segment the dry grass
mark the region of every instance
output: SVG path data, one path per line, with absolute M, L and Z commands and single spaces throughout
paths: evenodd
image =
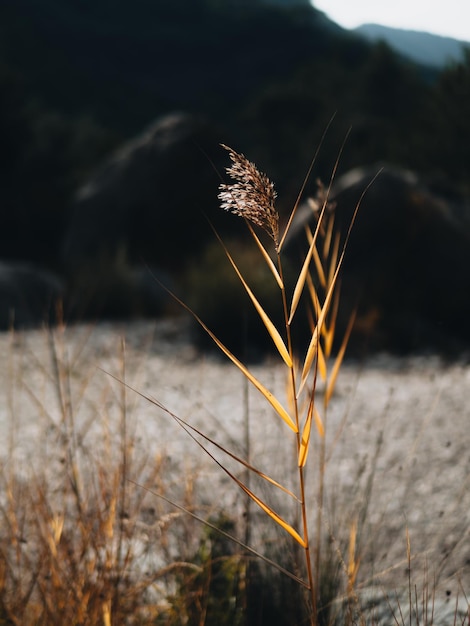
M 150 502 L 146 489 L 136 489 L 135 484 L 163 493 L 170 482 L 166 477 L 170 469 L 165 456 L 150 458 L 144 454 L 128 422 L 129 402 L 125 385 L 112 385 L 108 376 L 98 373 L 109 382 L 98 390 L 93 387 L 97 370 L 83 371 L 82 352 L 86 350 L 87 332 L 83 344 L 75 345 L 75 354 L 69 354 L 63 328 L 51 332 L 47 340 L 50 350 L 39 358 L 26 347 L 18 349 L 21 338 L 11 335 L 12 346 L 8 368 L 13 379 L 10 384 L 10 439 L 8 457 L 2 460 L 0 479 L 0 623 L 20 625 L 109 625 L 177 624 L 184 613 L 184 600 L 171 596 L 171 590 L 201 568 L 183 558 L 191 556 L 191 547 L 198 538 L 185 516 L 172 510 L 162 502 Z M 18 410 L 34 411 L 37 422 L 37 437 L 32 458 L 24 458 Z M 117 345 L 116 374 L 125 382 L 125 347 Z M 191 499 L 189 483 L 178 491 Z
M 334 213 L 328 203 L 328 192 L 322 193 L 321 201 L 312 206 L 316 219 L 316 228 L 306 232 L 309 247 L 292 292 L 288 294 L 284 281 L 282 248 L 298 204 L 295 205 L 284 232 L 280 234 L 279 216 L 274 206 L 276 196 L 272 182 L 242 155 L 224 145 L 233 164 L 226 170 L 233 183 L 220 185 L 221 207 L 245 219 L 250 234 L 259 251 L 261 261 L 266 264 L 279 291 L 279 305 L 283 310 L 284 328 L 277 328 L 248 284 L 224 243 L 219 239 L 228 260 L 244 288 L 275 347 L 286 372 L 288 406 L 283 406 L 281 398 L 275 396 L 205 324 L 201 318 L 183 302 L 179 301 L 191 314 L 223 353 L 271 406 L 286 428 L 285 436 L 291 437 L 297 469 L 297 484 L 293 492 L 288 487 L 290 475 L 287 464 L 284 481 L 279 482 L 252 465 L 249 458 L 240 457 L 202 431 L 198 430 L 169 411 L 168 412 L 193 439 L 197 435 L 206 442 L 198 444 L 244 493 L 247 497 L 292 538 L 296 557 L 293 570 L 288 572 L 280 563 L 279 568 L 306 591 L 305 598 L 310 624 L 315 625 L 319 621 L 320 581 L 322 575 L 323 497 L 326 452 L 325 441 L 328 409 L 353 323 L 353 317 L 331 368 L 327 365 L 331 357 L 339 302 L 338 279 L 352 225 L 340 246 L 340 233 L 334 230 Z M 311 517 L 305 482 L 305 470 L 310 447 L 317 447 L 318 469 L 318 493 L 316 499 L 316 541 L 312 544 L 309 522 Z M 273 489 L 283 493 L 290 501 L 292 523 L 265 498 L 253 491 L 250 485 L 250 475 L 262 479 Z M 298 305 L 306 293 L 310 324 L 310 336 L 305 346 L 294 346 L 293 333 Z M 214 446 L 246 469 L 245 480 L 241 479 L 212 454 L 206 444 Z M 353 599 L 357 565 L 354 560 L 355 540 L 352 534 L 349 561 L 346 567 L 348 595 Z M 259 227 L 267 234 L 274 248 L 272 254 L 256 233 L 252 225 Z M 325 386 L 322 402 L 316 401 L 317 378 L 323 379 Z M 164 411 L 164 406 L 149 398 Z M 299 560 L 303 552 L 303 566 Z
M 62 326 L 47 335 L 48 351 L 39 356 L 29 352 L 13 334 L 7 369 L 11 382 L 6 400 L 10 417 L 8 455 L 0 462 L 0 623 L 20 625 L 177 625 L 308 624 L 315 625 L 352 624 L 429 626 L 440 623 L 434 605 L 434 582 L 414 568 L 409 535 L 404 552 L 409 574 L 407 594 L 394 596 L 378 584 L 375 595 L 366 596 L 358 584 L 366 538 L 369 502 L 382 443 L 379 435 L 359 507 L 352 514 L 346 504 L 338 516 L 347 519 L 339 533 L 325 491 L 328 457 L 329 413 L 351 326 L 333 353 L 340 296 L 339 277 L 349 234 L 342 239 L 337 231 L 326 188 L 312 205 L 317 227 L 305 233 L 309 249 L 291 291 L 284 282 L 283 245 L 291 220 L 282 230 L 274 204 L 275 194 L 272 182 L 244 157 L 227 147 L 233 165 L 227 170 L 234 183 L 221 185 L 221 207 L 245 219 L 252 242 L 276 289 L 284 323 L 276 327 L 223 241 L 221 247 L 272 342 L 287 386 L 282 394 L 263 378 L 260 368 L 245 365 L 192 310 L 191 313 L 245 382 L 240 398 L 244 418 L 241 428 L 229 433 L 220 422 L 205 420 L 203 429 L 150 395 L 135 370 L 130 378 L 125 342 L 114 345 L 115 355 L 98 374 L 108 382 L 97 391 L 93 386 L 98 370 L 83 371 L 89 339 L 87 335 L 70 350 Z M 200 493 L 191 470 L 184 474 L 184 462 L 174 464 L 165 453 L 165 442 L 159 443 L 160 455 L 151 457 L 134 429 L 132 413 L 139 408 L 134 399 L 144 399 L 169 417 L 243 494 L 243 505 L 214 516 L 206 495 L 222 499 L 223 493 L 212 493 L 212 478 L 202 474 Z M 269 415 L 279 437 L 290 442 L 291 458 L 278 458 L 275 474 L 260 470 L 251 452 L 250 422 L 249 385 L 269 409 Z M 24 411 L 37 420 L 37 440 L 33 457 L 24 459 L 19 415 Z M 469 626 L 468 604 L 463 587 L 461 596 L 449 612 L 454 624 Z M 309 309 L 308 341 L 297 346 L 296 324 L 306 320 L 298 315 L 299 306 Z M 343 433 L 344 423 L 329 438 L 334 444 Z M 415 575 L 422 581 L 421 587 L 412 582 Z M 24 406 L 16 393 L 29 400 Z
M 34 592 L 26 598 L 27 579 L 34 570 L 43 579 L 50 606 L 59 606 L 54 594 L 63 592 L 71 577 L 56 588 L 49 579 L 51 556 L 40 562 L 49 549 L 37 527 L 52 528 L 54 517 L 64 509 L 64 493 L 70 505 L 57 550 L 66 570 L 65 541 L 76 546 L 75 584 L 80 574 L 83 586 L 93 590 L 99 579 L 112 587 L 112 576 L 104 578 L 106 558 L 93 559 L 99 570 L 86 569 L 82 546 L 108 545 L 108 555 L 114 540 L 104 535 L 111 493 L 122 480 L 123 388 L 94 364 L 124 380 L 120 334 L 126 329 L 125 378 L 131 386 L 157 392 L 169 406 L 206 428 L 240 454 L 245 446 L 242 375 L 228 366 L 196 356 L 190 349 L 175 347 L 173 336 L 163 348 L 160 329 L 151 348 L 147 348 L 151 327 L 137 327 L 71 328 L 54 338 L 65 347 L 56 350 L 60 360 L 70 363 L 62 377 L 70 389 L 82 498 L 86 498 L 81 515 L 77 510 L 64 438 L 59 433 L 62 421 L 49 339 L 41 332 L 12 337 L 10 364 L 2 363 L 2 373 L 10 369 L 9 400 L 15 416 L 9 454 L 2 458 L 2 514 L 1 529 L 2 599 L 11 623 L 35 624 L 34 613 L 47 598 Z M 121 602 L 133 595 L 137 606 L 129 618 L 112 611 L 111 623 L 181 624 L 187 615 L 191 624 L 301 624 L 304 605 L 297 584 L 218 534 L 155 496 L 128 482 L 129 516 L 136 523 L 126 531 L 132 555 L 120 583 Z M 384 501 L 373 494 L 382 487 L 386 443 L 373 449 L 374 436 L 363 441 L 362 453 L 372 454 L 370 470 L 357 471 L 356 493 L 343 485 L 344 473 L 334 476 L 339 488 L 332 491 L 331 472 L 345 453 L 349 467 L 363 464 L 352 448 L 336 443 L 343 412 L 349 405 L 355 416 L 354 380 L 368 381 L 368 372 L 360 373 L 350 363 L 340 378 L 328 425 L 327 481 L 320 583 L 321 606 L 330 601 L 328 615 L 321 611 L 319 623 L 347 624 L 342 612 L 347 595 L 347 568 L 359 560 L 360 569 L 355 584 L 359 602 L 350 606 L 353 623 L 382 624 L 409 624 L 409 593 L 382 569 L 407 566 L 405 523 L 395 508 L 382 511 Z M 197 449 L 189 441 L 180 464 L 174 464 L 182 448 L 178 432 L 145 402 L 137 403 L 133 393 L 126 393 L 127 476 L 158 494 L 163 494 L 245 540 L 242 499 L 234 506 L 229 486 L 197 460 Z M 427 573 L 415 556 L 416 525 L 411 533 L 411 625 L 452 623 L 457 599 L 453 590 L 446 608 L 452 619 L 440 620 L 443 588 L 455 589 L 442 579 L 439 594 L 435 595 L 440 560 L 429 556 Z M 284 421 L 275 419 L 270 409 L 263 411 L 254 388 L 248 391 L 247 407 L 257 439 L 251 441 L 251 459 L 275 472 L 277 480 L 290 471 L 290 488 L 295 483 L 283 439 Z M 295 554 L 288 534 L 252 504 L 250 542 L 276 563 L 295 571 Z M 291 501 L 251 475 L 251 486 L 287 517 Z M 254 372 L 279 394 L 285 389 L 281 368 L 265 364 L 254 367 Z M 14 493 L 9 505 L 22 533 L 4 522 L 7 477 Z M 377 543 L 395 541 L 402 549 L 384 562 Z M 464 624 L 466 579 L 462 573 L 457 624 Z M 376 373 L 360 393 L 359 413 L 366 411 L 362 404 L 377 384 Z M 257 606 L 265 619 L 256 619 L 244 602 L 250 568 L 253 575 L 246 604 Z M 316 490 L 311 479 L 317 474 L 317 463 L 310 465 L 309 501 L 315 505 Z M 355 436 L 349 423 L 341 427 L 342 438 L 361 437 L 362 429 Z M 71 615 L 57 612 L 42 623 L 59 623 Z M 370 571 L 366 553 L 375 547 L 378 562 Z M 104 620 L 91 610 L 84 624 L 102 624 Z M 357 518 L 356 548 L 352 556 L 351 522 Z M 212 500 L 229 515 L 228 524 L 218 511 L 205 507 Z M 21 551 L 17 569 L 13 570 L 13 545 Z M 201 469 L 200 478 L 187 466 L 192 458 Z M 93 539 L 85 535 L 91 519 L 96 519 Z M 371 429 L 381 405 L 369 411 Z M 216 620 L 218 610 L 225 607 L 226 622 Z M 446 390 L 455 377 L 449 374 L 443 382 Z M 36 488 L 37 477 L 41 477 L 44 496 Z M 389 536 L 389 528 L 399 528 L 398 537 Z M 383 382 L 377 393 L 386 395 L 387 384 Z M 139 431 L 139 421 L 144 421 L 149 430 Z M 119 521 L 116 515 L 114 539 L 119 533 Z M 406 439 L 406 448 L 415 447 L 412 439 Z M 102 599 L 92 593 L 99 610 Z M 259 434 L 266 432 L 266 442 L 259 441 Z M 21 534 L 28 542 L 14 543 Z M 399 397 L 391 399 L 403 410 Z M 375 455 L 380 469 L 372 467 Z M 395 379 L 401 386 L 406 376 Z M 329 456 L 336 444 L 336 457 Z M 395 436 L 387 429 L 384 437 Z M 272 459 L 282 459 L 282 467 Z M 427 596 L 429 606 L 422 611 Z M 33 551 L 34 543 L 43 548 Z M 227 612 L 227 601 L 234 612 Z

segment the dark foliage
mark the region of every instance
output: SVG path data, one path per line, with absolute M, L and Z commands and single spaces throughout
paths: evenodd
M 0 66 L 0 258 L 33 261 L 57 270 L 61 241 L 68 218 L 67 207 L 77 186 L 110 148 L 114 145 L 113 134 L 100 128 L 89 118 L 83 116 L 72 119 L 45 109 L 28 92 L 24 82 L 10 70 Z
M 323 145 L 307 193 L 313 192 L 317 175 L 327 182 L 347 131 L 352 129 L 341 159 L 339 174 L 354 166 L 383 161 L 416 170 L 432 190 L 452 199 L 464 228 L 470 224 L 468 169 L 470 130 L 467 107 L 470 84 L 470 54 L 461 62 L 434 74 L 397 56 L 384 44 L 372 44 L 337 27 L 311 6 L 283 8 L 256 1 L 182 0 L 146 0 L 107 2 L 103 0 L 6 0 L 0 4 L 0 220 L 0 258 L 32 261 L 63 275 L 62 256 L 64 232 L 72 224 L 70 212 L 75 191 L 94 177 L 99 165 L 115 150 L 162 116 L 180 110 L 205 118 L 217 130 L 213 150 L 221 140 L 243 152 L 277 183 L 280 213 L 285 216 L 293 205 L 309 163 L 332 115 L 337 114 Z M 180 271 L 195 257 L 203 239 L 192 225 L 184 231 L 184 218 L 176 210 L 169 214 L 170 232 L 161 226 L 153 244 L 154 216 L 149 209 L 144 215 L 137 210 L 127 231 L 139 245 L 123 246 L 131 265 L 146 257 L 158 265 L 159 254 Z M 179 181 L 173 193 L 182 201 L 190 196 L 192 165 L 183 160 L 154 173 L 171 188 L 173 179 Z M 180 247 L 175 237 L 180 222 L 185 238 Z M 145 232 L 131 234 L 141 222 Z M 115 250 L 103 251 L 113 262 Z M 110 232 L 117 229 L 110 212 Z
M 9 71 L 0 75 L 1 106 L 0 131 L 11 189 L 18 188 L 17 179 L 28 181 L 19 195 L 7 190 L 7 200 L 2 200 L 4 219 L 13 219 L 27 228 L 27 217 L 41 216 L 32 221 L 44 238 L 46 233 L 59 234 L 65 218 L 63 209 L 73 189 L 117 140 L 135 135 L 159 116 L 177 110 L 200 114 L 225 128 L 230 136 L 237 137 L 236 149 L 243 150 L 277 181 L 283 201 L 290 206 L 328 120 L 336 111 L 338 115 L 320 156 L 317 174 L 327 178 L 347 129 L 353 127 L 342 162 L 344 168 L 384 159 L 465 184 L 468 145 L 467 87 L 469 62 L 445 71 L 440 79 L 431 84 L 418 67 L 405 62 L 383 44 L 372 45 L 334 26 L 314 8 L 280 9 L 258 2 L 219 2 L 207 0 L 113 2 L 8 0 L 0 5 L 0 60 Z

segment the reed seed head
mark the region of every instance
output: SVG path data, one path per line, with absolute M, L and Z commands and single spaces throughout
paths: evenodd
M 231 184 L 220 184 L 218 197 L 221 202 L 221 208 L 227 211 L 244 218 L 263 229 L 272 238 L 277 250 L 279 243 L 279 216 L 274 206 L 277 195 L 273 184 L 266 175 L 260 172 L 255 165 L 248 160 L 245 156 L 236 152 L 228 146 L 221 144 L 229 153 L 232 165 L 226 169 L 227 173 L 235 182 Z

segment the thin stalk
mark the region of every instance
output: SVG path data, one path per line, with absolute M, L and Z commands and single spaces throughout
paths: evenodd
M 251 453 L 250 430 L 249 392 L 248 385 L 248 380 L 243 376 L 243 408 L 244 416 L 243 420 L 244 426 L 244 445 L 247 464 L 251 464 Z M 252 501 L 250 497 L 247 496 L 245 513 L 246 517 L 245 522 L 245 544 L 251 544 L 251 505 Z M 250 482 L 251 472 L 247 466 L 245 476 L 245 483 L 249 490 L 251 488 Z
M 120 584 L 125 567 L 124 548 L 125 526 L 125 512 L 128 508 L 127 495 L 128 467 L 128 451 L 127 447 L 128 443 L 127 430 L 127 396 L 126 375 L 126 349 L 125 338 L 121 337 L 121 377 L 124 383 L 120 386 L 121 394 L 121 460 L 119 492 L 119 503 L 118 507 L 119 523 L 119 532 L 116 558 L 117 562 L 116 582 L 114 588 L 114 593 L 113 606 L 119 606 L 119 594 Z
M 249 401 L 249 385 L 247 377 L 243 377 L 243 413 L 244 435 L 244 443 L 246 459 L 249 465 L 251 462 L 250 420 Z M 245 585 L 242 599 L 245 612 L 248 608 L 250 591 L 252 587 L 253 570 L 250 558 L 245 558 L 244 563 Z M 246 494 L 245 503 L 245 524 L 244 541 L 245 545 L 251 545 L 252 503 L 252 499 Z M 251 472 L 247 466 L 245 474 L 245 484 L 251 491 Z M 249 557 L 249 552 L 245 551 L 247 557 Z
M 315 575 L 318 579 L 320 573 L 322 553 L 322 542 L 323 512 L 325 492 L 326 445 L 328 418 L 328 394 L 325 392 L 323 407 L 323 424 L 324 428 L 323 435 L 320 439 L 319 450 L 319 460 L 318 475 L 319 479 L 317 501 L 317 515 L 316 524 L 317 542 L 315 554 Z M 337 260 L 339 241 L 338 237 L 336 237 L 334 249 L 330 256 L 330 249 L 333 233 L 334 216 L 329 216 L 326 227 L 326 231 L 323 244 L 323 260 L 321 264 L 327 277 L 325 292 L 327 293 L 335 280 L 335 276 L 338 265 Z M 331 326 L 333 333 L 336 314 L 334 311 L 335 305 L 333 302 L 333 311 L 330 311 L 331 315 Z M 325 359 L 329 359 L 332 341 L 331 339 L 331 344 L 326 346 Z M 328 373 L 326 373 L 326 380 L 328 383 Z M 328 262 L 329 255 L 331 261 Z M 336 298 L 336 307 L 338 302 Z M 317 320 L 319 315 L 317 311 Z M 318 335 L 320 341 L 320 332 Z
M 294 205 L 294 207 L 291 213 L 287 224 L 278 246 L 278 251 L 280 252 L 293 220 L 296 213 L 307 184 L 311 176 L 312 172 L 314 166 L 324 140 L 329 129 L 336 115 L 336 111 L 330 119 L 323 133 L 314 155 L 311 161 Z
M 315 560 L 315 575 L 318 580 L 320 571 L 321 557 L 321 537 L 323 522 L 324 487 L 325 477 L 326 445 L 327 419 L 327 411 L 325 406 L 324 418 L 323 416 L 324 428 L 324 432 L 323 437 L 320 438 L 319 463 L 319 481 L 317 501 L 317 519 L 316 523 L 317 541 Z
M 244 482 L 248 489 L 251 490 L 251 473 L 249 466 L 251 462 L 250 420 L 249 399 L 249 387 L 247 378 L 243 375 L 242 382 L 243 416 L 243 427 L 244 449 L 245 457 L 247 464 L 245 471 L 245 475 Z M 247 495 L 246 497 L 244 538 L 247 545 L 251 544 L 251 507 L 252 499 Z M 247 340 L 247 319 L 245 314 L 243 326 L 243 335 L 245 354 L 246 354 L 248 345 Z
M 58 329 L 60 336 L 60 340 L 56 340 L 56 334 L 53 330 L 49 330 L 48 337 L 54 375 L 55 386 L 61 417 L 61 423 L 62 431 L 65 437 L 65 451 L 68 461 L 68 465 L 70 472 L 68 477 L 70 481 L 80 515 L 82 512 L 82 500 L 81 487 L 78 466 L 78 446 L 76 438 L 74 419 L 74 413 L 72 403 L 72 396 L 70 386 L 70 366 L 64 338 L 65 327 L 62 323 Z M 57 349 L 60 348 L 60 357 Z
M 304 468 L 298 464 L 299 493 L 301 517 L 301 521 L 303 530 L 305 564 L 307 572 L 308 586 L 312 608 L 312 626 L 315 626 L 317 615 L 317 604 L 316 591 L 311 562 L 307 510 L 305 492 L 305 481 Z M 278 268 L 282 283 L 281 291 L 287 341 L 287 347 L 291 360 L 292 365 L 289 368 L 289 373 L 294 409 L 294 419 L 297 427 L 296 438 L 296 458 L 298 458 L 301 444 L 301 439 L 302 435 L 300 425 L 296 384 L 295 369 L 295 363 L 292 342 L 291 330 L 289 320 L 289 313 L 281 258 L 278 251 L 277 256 Z

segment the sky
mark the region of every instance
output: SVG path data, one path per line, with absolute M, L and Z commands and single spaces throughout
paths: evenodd
M 374 23 L 392 27 L 413 30 L 425 31 L 470 42 L 470 0 L 311 0 L 314 7 L 324 12 L 333 20 L 345 28 L 353 28 L 365 23 Z

